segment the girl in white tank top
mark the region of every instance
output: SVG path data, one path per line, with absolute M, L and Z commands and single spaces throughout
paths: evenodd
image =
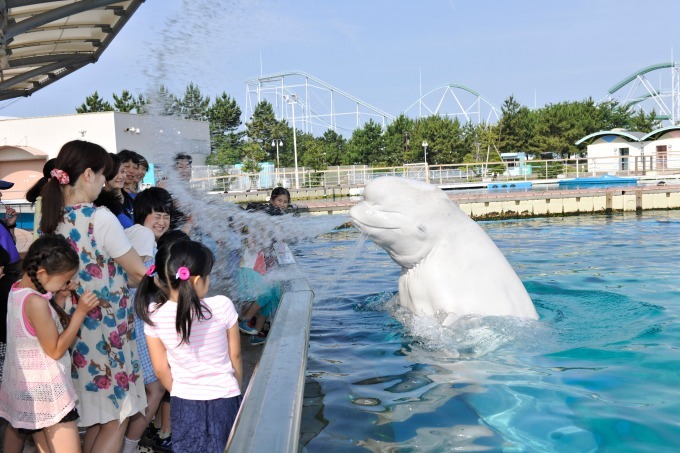
M 70 319 L 61 306 L 77 287 L 75 277 L 79 264 L 79 257 L 66 239 L 58 235 L 45 235 L 36 240 L 29 249 L 22 265 L 24 273 L 20 281 L 14 284 L 8 298 L 8 326 L 7 352 L 0 390 L 0 416 L 21 432 L 32 434 L 40 451 L 57 452 L 80 452 L 81 448 L 77 425 L 76 394 L 70 377 L 71 359 L 68 350 L 88 312 L 98 306 L 99 302 L 91 291 L 85 292 L 77 302 L 77 308 Z

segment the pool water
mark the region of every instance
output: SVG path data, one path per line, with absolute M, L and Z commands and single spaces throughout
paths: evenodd
M 312 242 L 297 244 L 296 255 L 316 294 L 307 370 L 308 382 L 317 388 L 317 398 L 308 398 L 302 429 L 306 451 L 496 451 L 519 452 L 656 452 L 677 451 L 680 447 L 680 255 L 680 211 L 648 211 L 641 214 L 619 214 L 488 222 L 480 223 L 508 259 L 528 289 L 540 315 L 539 322 L 495 317 L 463 320 L 449 328 L 440 328 L 436 320 L 414 317 L 396 304 L 399 269 L 383 251 L 353 230 L 323 235 Z

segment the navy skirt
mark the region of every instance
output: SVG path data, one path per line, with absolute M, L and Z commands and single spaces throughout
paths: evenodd
M 231 429 L 238 413 L 242 397 L 240 396 L 203 401 L 199 400 L 188 400 L 173 396 L 170 401 L 171 409 L 172 451 L 187 453 L 193 452 L 208 453 L 223 453 L 225 449 Z

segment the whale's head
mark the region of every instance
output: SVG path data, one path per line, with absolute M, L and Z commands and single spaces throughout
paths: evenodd
M 443 191 L 432 185 L 418 181 L 395 177 L 381 177 L 369 183 L 364 190 L 364 200 L 352 207 L 349 212 L 354 225 L 375 243 L 387 251 L 394 261 L 406 268 L 411 268 L 423 259 L 437 242 L 446 221 L 456 214 L 454 205 Z

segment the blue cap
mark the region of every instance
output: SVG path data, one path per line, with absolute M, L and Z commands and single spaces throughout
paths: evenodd
M 7 181 L 3 180 L 0 180 L 0 190 L 4 190 L 9 189 L 14 186 L 14 183 L 12 182 Z

